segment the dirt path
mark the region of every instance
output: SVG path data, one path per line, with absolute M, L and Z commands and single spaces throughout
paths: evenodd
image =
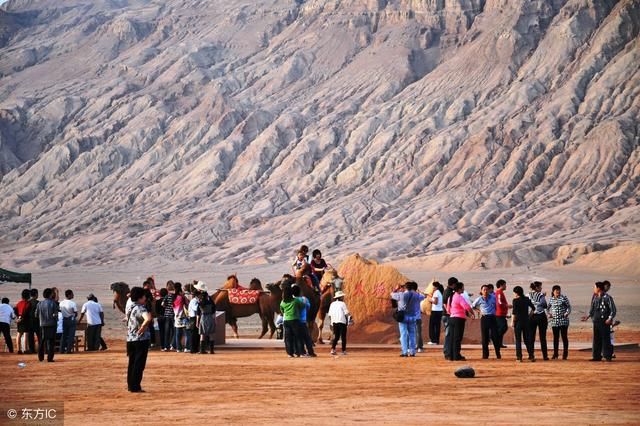
M 323 346 L 317 359 L 288 359 L 283 352 L 270 350 L 222 351 L 213 356 L 154 352 L 150 353 L 143 383 L 146 394 L 131 394 L 126 391 L 126 359 L 123 342 L 117 340 L 106 353 L 82 353 L 57 357 L 55 364 L 38 363 L 33 355 L 20 357 L 28 362 L 26 368 L 19 369 L 17 355 L 0 354 L 1 424 L 9 424 L 4 417 L 8 400 L 29 402 L 51 400 L 65 400 L 65 424 L 121 424 L 185 422 L 219 422 L 235 424 L 291 424 L 367 423 L 422 424 L 437 422 L 444 424 L 523 424 L 527 423 L 546 424 L 637 424 L 640 408 L 634 401 L 640 400 L 640 350 L 619 351 L 617 361 L 610 363 L 591 363 L 587 352 L 571 352 L 569 361 L 555 361 L 517 364 L 512 350 L 506 350 L 504 360 L 480 361 L 480 351 L 467 351 L 468 363 L 476 368 L 478 378 L 471 380 L 455 379 L 453 371 L 462 364 L 445 361 L 436 353 L 420 354 L 415 358 L 399 358 L 396 351 L 371 350 L 351 351 L 348 356 L 331 357 Z

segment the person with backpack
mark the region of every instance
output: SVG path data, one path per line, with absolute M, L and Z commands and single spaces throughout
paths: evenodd
M 300 339 L 296 342 L 298 346 L 298 351 L 305 356 L 316 357 L 313 347 L 313 344 L 307 323 L 307 314 L 310 307 L 310 303 L 308 299 L 301 295 L 301 290 L 299 286 L 295 285 L 292 288 L 293 297 L 298 298 L 303 304 L 299 309 L 299 323 L 297 332 L 300 337 Z M 306 345 L 306 353 L 304 351 Z
M 302 353 L 302 346 L 298 342 L 302 340 L 302 336 L 300 334 L 300 312 L 304 307 L 304 303 L 299 299 L 293 296 L 293 287 L 287 286 L 283 288 L 282 299 L 280 305 L 280 309 L 284 317 L 284 333 L 285 347 L 288 357 L 291 358 L 295 355 L 296 357 L 300 357 Z
M 416 282 L 408 282 L 403 286 L 397 287 L 391 295 L 391 298 L 397 302 L 397 311 L 401 313 L 401 318 L 396 318 L 399 326 L 401 346 L 401 357 L 414 357 L 416 352 L 416 321 L 420 314 L 420 302 L 426 297 L 422 294 L 417 292 L 418 286 Z

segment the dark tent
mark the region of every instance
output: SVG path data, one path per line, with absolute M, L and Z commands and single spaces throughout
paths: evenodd
M 8 282 L 27 283 L 29 284 L 29 288 L 31 288 L 32 280 L 32 273 L 18 273 L 7 270 L 0 268 L 0 282 Z

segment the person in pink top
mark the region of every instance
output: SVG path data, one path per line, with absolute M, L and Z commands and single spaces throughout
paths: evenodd
M 467 313 L 472 318 L 476 318 L 472 308 L 463 296 L 464 288 L 464 284 L 461 282 L 457 282 L 454 287 L 454 293 L 447 306 L 447 310 L 450 314 L 450 325 L 452 328 L 452 355 L 450 359 L 452 361 L 457 361 L 464 360 L 467 359 L 460 354 Z
M 185 336 L 186 325 L 188 321 L 187 316 L 185 298 L 183 294 L 181 283 L 175 283 L 175 294 L 173 302 L 174 319 L 174 327 L 175 331 L 174 340 L 174 346 L 177 352 L 188 352 L 183 345 L 183 340 Z

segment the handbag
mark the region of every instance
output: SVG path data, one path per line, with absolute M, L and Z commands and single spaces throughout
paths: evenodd
M 404 310 L 400 310 L 396 308 L 392 315 L 393 319 L 397 322 L 403 322 L 405 318 L 406 312 L 406 308 L 409 304 L 412 299 L 413 294 L 411 294 L 409 299 L 406 304 Z
M 404 310 L 400 310 L 396 308 L 392 315 L 393 319 L 397 322 L 404 322 L 405 312 Z

